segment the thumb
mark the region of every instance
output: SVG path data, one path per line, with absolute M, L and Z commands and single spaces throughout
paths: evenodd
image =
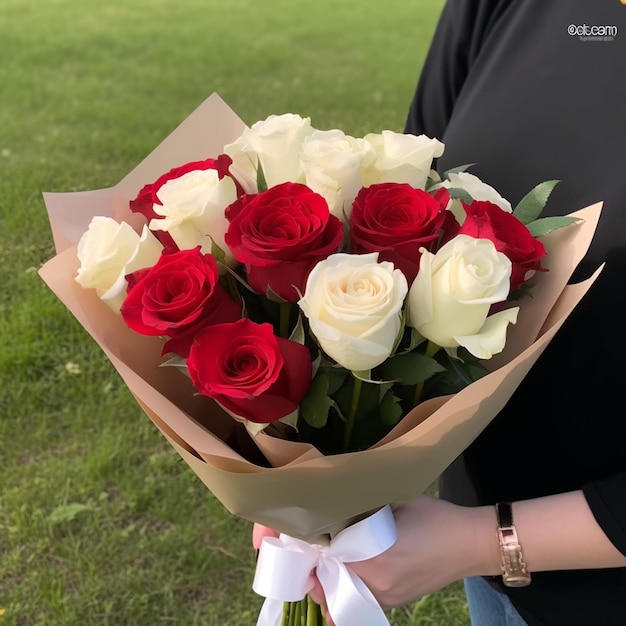
M 254 548 L 258 550 L 260 548 L 263 538 L 268 537 L 278 537 L 280 533 L 266 526 L 256 523 L 253 526 L 252 539 L 252 543 Z

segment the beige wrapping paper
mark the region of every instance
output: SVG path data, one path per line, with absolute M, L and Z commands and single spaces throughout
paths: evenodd
M 253 442 L 244 429 L 209 399 L 195 395 L 190 381 L 175 368 L 160 368 L 162 340 L 136 334 L 91 291 L 82 289 L 74 280 L 79 263 L 75 245 L 94 215 L 108 215 L 140 226 L 141 218 L 129 212 L 128 203 L 142 187 L 169 169 L 189 161 L 219 156 L 224 144 L 234 141 L 245 125 L 216 94 L 212 95 L 116 187 L 88 192 L 44 194 L 58 254 L 40 269 L 42 278 L 100 346 L 128 386 L 140 406 L 207 487 L 231 513 L 299 537 L 311 538 L 338 528 L 357 517 L 389 503 L 400 503 L 421 494 L 479 434 L 504 405 L 601 270 L 588 280 L 575 285 L 567 285 L 571 273 L 587 251 L 600 215 L 601 203 L 573 213 L 581 220 L 575 225 L 555 231 L 543 239 L 549 255 L 545 264 L 550 271 L 537 274 L 531 296 L 523 299 L 517 325 L 510 327 L 506 350 L 489 363 L 491 373 L 454 395 L 425 401 L 408 414 L 385 439 L 366 451 L 324 457 L 310 445 L 279 440 L 261 432 Z

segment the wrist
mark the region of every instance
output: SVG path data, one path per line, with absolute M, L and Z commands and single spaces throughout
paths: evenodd
M 467 548 L 468 553 L 466 561 L 468 570 L 463 576 L 493 576 L 501 574 L 501 552 L 496 533 L 498 524 L 496 512 L 493 506 L 482 506 L 480 507 L 466 507 L 467 522 L 471 529 L 471 539 Z
M 444 532 L 449 566 L 453 572 L 455 580 L 476 576 L 492 576 L 501 574 L 501 555 L 496 533 L 497 525 L 497 516 L 493 506 L 470 507 L 449 504 L 457 509 L 454 514 L 447 519 L 454 521 Z

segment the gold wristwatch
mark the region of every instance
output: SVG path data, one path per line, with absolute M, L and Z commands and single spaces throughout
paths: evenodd
M 497 534 L 500 546 L 502 562 L 501 564 L 503 583 L 509 587 L 523 587 L 531 584 L 531 577 L 526 568 L 516 530 L 513 520 L 513 516 L 511 503 L 507 502 L 502 502 L 495 505 L 498 522 Z

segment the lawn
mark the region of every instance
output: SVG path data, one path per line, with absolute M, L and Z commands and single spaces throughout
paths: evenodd
M 233 0 L 49 0 L 39 3 L 5 0 L 0 5 L 0 91 L 0 341 L 0 626 L 157 626 L 246 626 L 253 625 L 262 600 L 251 591 L 254 562 L 249 523 L 229 515 L 180 459 L 137 406 L 109 362 L 38 277 L 37 270 L 54 252 L 41 191 L 79 191 L 113 186 L 212 92 L 218 92 L 248 124 L 273 113 L 292 112 L 310 116 L 316 128 L 340 128 L 355 135 L 387 128 L 400 131 L 442 1 L 364 3 L 360 0 L 317 0 L 313 2 Z M 461 626 L 469 623 L 461 588 L 457 585 L 390 614 L 392 626 L 442 625 Z

